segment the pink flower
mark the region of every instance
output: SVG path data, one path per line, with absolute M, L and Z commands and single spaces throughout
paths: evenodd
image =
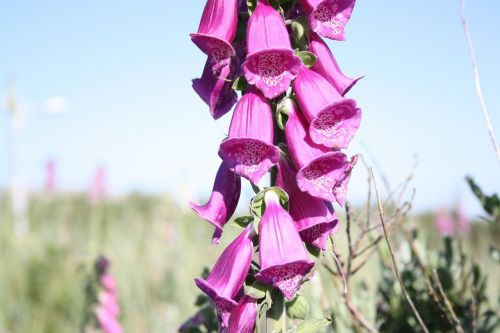
M 311 138 L 315 143 L 328 147 L 338 149 L 347 148 L 350 142 L 359 128 L 361 119 L 361 110 L 356 106 L 356 102 L 352 99 L 344 99 L 339 93 L 324 77 L 310 69 L 303 67 L 303 68 L 293 83 L 293 88 L 302 112 L 309 123 L 308 131 Z
M 103 331 L 105 333 L 122 333 L 123 331 L 120 324 L 119 323 L 115 317 L 105 308 L 101 306 L 99 306 L 96 310 L 96 314 L 98 322 L 100 327 Z
M 250 227 L 247 227 L 222 253 L 210 273 L 206 280 L 197 278 L 195 280 L 196 285 L 214 301 L 217 311 L 221 327 L 227 327 L 227 323 L 231 312 L 237 304 L 234 299 L 243 286 L 246 277 L 249 271 L 253 252 L 252 235 Z
M 240 177 L 230 170 L 226 164 L 227 163 L 222 162 L 218 170 L 213 187 L 213 189 L 209 200 L 205 205 L 201 205 L 191 202 L 190 205 L 193 210 L 197 212 L 199 216 L 206 220 L 215 226 L 215 229 L 212 240 L 214 244 L 218 243 L 222 234 L 224 226 L 232 216 L 237 206 L 240 197 L 241 187 L 241 181 Z
M 192 84 L 193 88 L 203 101 L 209 106 L 209 110 L 214 119 L 218 119 L 228 112 L 237 101 L 237 94 L 232 88 L 232 81 L 235 76 L 234 64 L 228 64 L 214 71 L 210 59 L 207 60 L 207 61 L 201 78 L 192 80 Z
M 219 151 L 219 155 L 233 172 L 246 178 L 253 183 L 258 183 L 262 176 L 268 172 L 271 167 L 277 163 L 280 154 L 278 148 L 273 145 L 274 132 L 273 117 L 271 109 L 265 98 L 255 89 L 249 89 L 243 96 L 238 103 L 233 114 L 230 126 L 228 138 L 221 143 Z
M 280 205 L 278 196 L 273 191 L 269 191 L 265 197 L 266 208 L 259 225 L 259 254 L 261 271 L 256 276 L 257 280 L 270 285 L 280 290 L 287 299 L 291 300 L 300 287 L 303 278 L 312 268 L 315 264 L 308 257 L 307 252 L 291 217 L 285 209 Z
M 438 231 L 441 235 L 442 236 L 450 236 L 454 235 L 455 231 L 454 222 L 452 218 L 449 213 L 445 210 L 441 210 L 436 216 L 435 223 L 435 225 Z
M 334 211 L 331 203 L 314 197 L 305 192 L 302 192 L 298 187 L 296 181 L 296 171 L 291 168 L 286 161 L 281 160 L 278 165 L 278 172 L 277 185 L 285 190 L 289 196 L 289 212 L 296 224 L 297 229 L 303 241 L 323 250 L 326 249 L 328 237 L 339 229 L 340 225 Z
M 236 54 L 231 44 L 235 36 L 237 27 L 238 17 L 238 7 L 237 0 L 208 0 L 205 6 L 197 33 L 190 34 L 192 40 L 208 57 L 214 68 L 227 64 L 230 57 Z
M 289 118 L 286 124 L 285 132 L 288 149 L 292 159 L 298 171 L 296 179 L 300 190 L 308 193 L 312 196 L 327 201 L 336 201 L 341 206 L 344 204 L 350 175 L 354 166 L 357 162 L 357 154 L 349 162 L 346 155 L 339 151 L 333 151 L 323 146 L 315 144 L 311 139 L 307 132 L 305 121 L 298 112 L 295 103 L 291 103 L 292 108 L 289 111 Z
M 300 70 L 301 64 L 300 58 L 295 55 L 291 47 L 290 39 L 283 18 L 273 7 L 269 5 L 268 0 L 258 0 L 256 8 L 249 20 L 247 28 L 247 45 L 248 55 L 246 61 L 242 67 L 243 73 L 249 83 L 255 85 L 267 98 L 272 99 L 285 92 Z
M 361 77 L 354 79 L 347 77 L 340 69 L 332 53 L 326 44 L 317 34 L 311 32 L 310 44 L 309 42 L 308 50 L 317 56 L 317 60 L 315 64 L 311 69 L 324 77 L 324 78 L 328 80 L 331 85 L 333 85 L 340 95 L 343 96 L 352 88 Z
M 345 40 L 345 26 L 349 20 L 355 4 L 355 0 L 301 0 L 302 5 L 308 14 L 308 18 L 311 29 L 324 37 L 336 40 Z
M 100 165 L 95 172 L 94 177 L 92 181 L 89 194 L 90 200 L 94 204 L 99 202 L 103 200 L 107 194 L 106 175 L 106 171 L 104 167 Z
M 226 333 L 254 333 L 257 315 L 257 300 L 249 296 L 244 296 L 238 303 L 238 304 L 231 313 L 228 323 L 228 328 Z
M 57 165 L 55 160 L 51 159 L 49 159 L 46 165 L 46 179 L 45 190 L 48 192 L 54 192 L 57 188 Z

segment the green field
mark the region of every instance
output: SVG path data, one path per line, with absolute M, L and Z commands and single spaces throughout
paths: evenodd
M 83 313 L 85 279 L 91 270 L 96 257 L 102 254 L 111 260 L 111 272 L 117 280 L 121 311 L 120 320 L 126 332 L 175 332 L 180 323 L 195 311 L 194 304 L 198 291 L 193 282 L 205 266 L 211 267 L 227 242 L 238 232 L 237 227 L 227 226 L 221 246 L 210 246 L 212 228 L 188 210 L 183 210 L 166 197 L 151 197 L 135 195 L 111 199 L 96 205 L 90 205 L 86 197 L 80 194 L 69 194 L 62 196 L 37 195 L 31 199 L 29 208 L 30 232 L 24 237 L 13 236 L 13 223 L 8 200 L 4 194 L 0 203 L 0 333 L 41 333 L 78 332 Z M 311 303 L 311 317 L 322 317 L 326 314 L 337 316 L 339 328 L 348 324 L 346 312 L 339 294 L 342 286 L 321 268 L 319 276 L 303 288 Z M 488 246 L 500 240 L 499 228 L 475 223 L 465 240 L 466 251 L 476 259 L 489 277 L 488 289 L 492 304 L 497 308 L 498 294 L 498 283 L 493 280 L 500 275 L 500 266 L 488 256 Z M 355 301 L 368 318 L 374 317 L 376 289 L 380 281 L 379 257 L 384 257 L 383 246 L 379 254 L 372 257 L 367 265 L 355 277 L 353 285 Z M 432 214 L 419 217 L 409 217 L 407 223 L 419 226 L 425 236 L 421 244 L 431 252 L 440 246 L 439 236 L 432 228 Z M 345 247 L 345 233 L 342 229 L 335 239 L 341 253 Z M 397 246 L 399 237 L 396 232 L 394 239 Z

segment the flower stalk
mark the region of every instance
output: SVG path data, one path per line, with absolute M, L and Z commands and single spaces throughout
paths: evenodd
M 247 180 L 256 193 L 250 204 L 252 216 L 238 219 L 238 224 L 246 229 L 223 251 L 207 278 L 196 278 L 196 285 L 211 299 L 219 321 L 219 330 L 223 332 L 252 332 L 256 326 L 284 333 L 289 330 L 286 310 L 302 287 L 314 274 L 315 261 L 306 249 L 306 243 L 321 252 L 327 249 L 327 241 L 340 227 L 333 205 L 344 206 L 350 175 L 357 161 L 357 155 L 350 158 L 341 150 L 348 148 L 360 125 L 361 111 L 354 100 L 343 96 L 358 81 L 343 74 L 328 46 L 319 35 L 340 41 L 344 39 L 344 28 L 354 6 L 354 0 L 296 1 L 281 2 L 265 0 L 239 1 L 235 11 L 233 0 L 223 7 L 221 0 L 207 0 L 198 32 L 191 35 L 192 41 L 208 56 L 202 78 L 193 82 L 193 87 L 209 108 L 214 120 L 230 112 L 235 103 L 227 138 L 221 141 L 218 153 L 222 161 L 209 202 L 203 206 L 196 204 L 191 205 L 198 215 L 215 226 L 214 244 L 219 243 L 224 225 L 233 217 L 239 198 L 241 179 Z M 181 330 L 190 325 L 209 325 L 198 316 L 182 325 Z M 329 325 L 330 320 L 324 319 L 321 325 Z

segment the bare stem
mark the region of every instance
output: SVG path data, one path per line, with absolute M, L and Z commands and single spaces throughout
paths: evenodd
M 444 301 L 447 308 L 454 323 L 455 327 L 455 331 L 459 333 L 464 333 L 464 330 L 457 316 L 449 299 L 443 289 L 439 276 L 436 271 L 437 270 L 433 270 L 432 273 L 433 278 L 435 283 L 437 284 L 439 292 Z
M 461 17 L 464 30 L 472 63 L 476 92 L 481 105 L 482 112 L 486 123 L 490 138 L 498 160 L 500 163 L 500 150 L 497 144 L 496 138 L 489 114 L 482 92 L 480 79 L 479 72 L 476 59 L 475 51 L 473 45 L 471 36 L 468 28 L 468 24 L 465 17 L 465 0 L 461 0 Z
M 416 308 L 407 291 L 400 276 L 399 272 L 388 234 L 384 220 L 383 209 L 380 198 L 374 174 L 373 168 L 371 166 L 370 170 L 373 182 L 377 200 L 380 218 L 383 229 L 386 242 L 388 247 L 396 277 L 406 298 L 406 299 L 422 329 L 425 333 L 429 333 L 429 331 Z

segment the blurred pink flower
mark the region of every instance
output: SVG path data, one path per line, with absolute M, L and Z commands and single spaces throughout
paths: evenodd
M 120 308 L 118 302 L 118 298 L 115 279 L 108 273 L 109 261 L 103 257 L 98 260 L 97 266 L 99 277 L 99 289 L 97 297 L 98 301 L 96 309 L 96 316 L 99 326 L 103 331 L 105 333 L 122 333 L 123 331 L 118 319 Z
M 53 159 L 49 159 L 46 164 L 46 175 L 45 190 L 48 192 L 52 192 L 56 191 L 57 187 L 57 165 L 55 160 Z
M 93 178 L 89 191 L 89 198 L 92 203 L 97 203 L 103 200 L 107 193 L 107 180 L 106 171 L 103 166 L 99 166 L 95 172 Z
M 444 209 L 440 210 L 436 215 L 435 220 L 435 226 L 440 235 L 444 237 L 447 236 L 456 236 L 466 234 L 469 232 L 470 226 L 470 221 L 467 217 L 462 206 L 458 204 L 455 209 L 455 212 L 452 214 L 448 211 Z

